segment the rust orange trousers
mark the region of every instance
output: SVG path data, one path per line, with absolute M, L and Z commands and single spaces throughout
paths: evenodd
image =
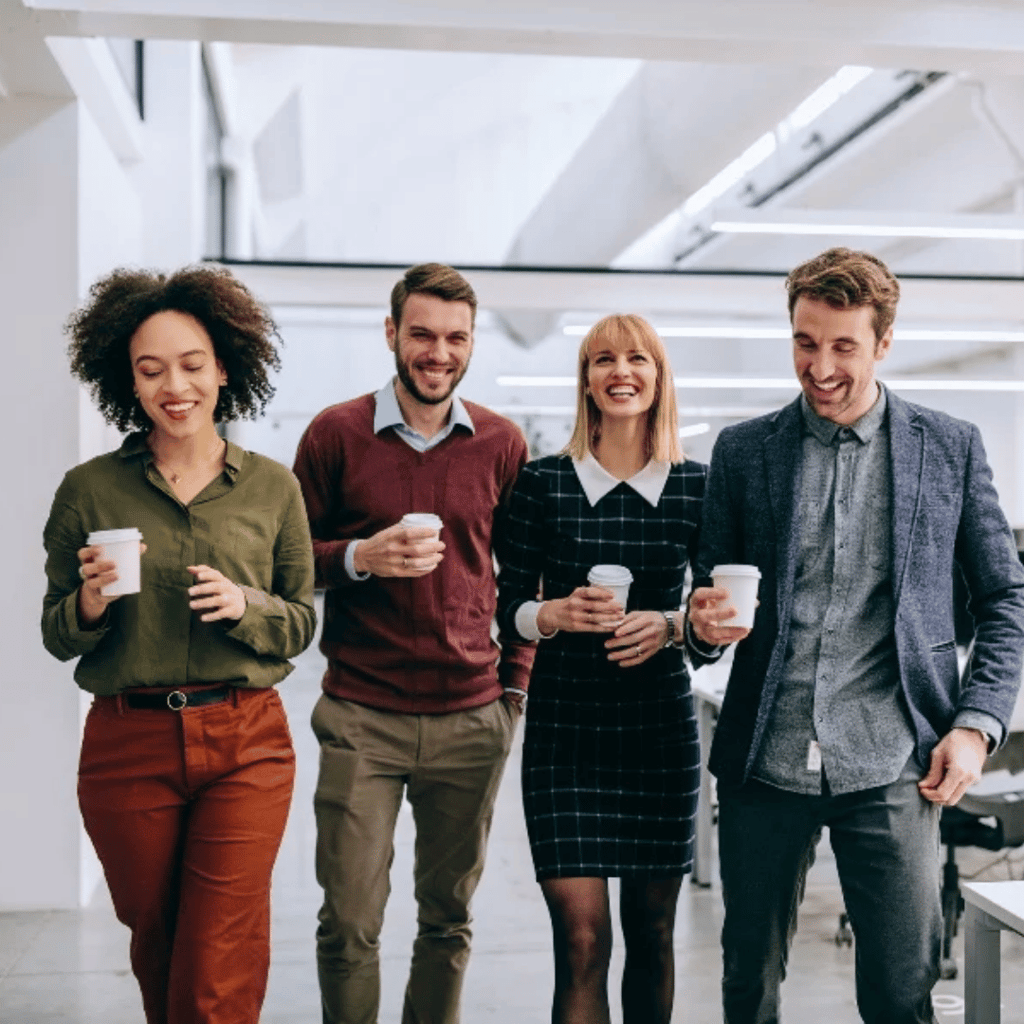
M 79 772 L 79 800 L 85 826 L 100 858 L 118 919 L 131 929 L 131 964 L 140 986 L 147 1024 L 258 1024 L 269 969 L 270 881 L 291 801 L 295 760 L 284 710 L 276 690 L 236 690 L 227 701 L 178 711 L 129 708 L 124 697 L 96 697 L 86 720 Z

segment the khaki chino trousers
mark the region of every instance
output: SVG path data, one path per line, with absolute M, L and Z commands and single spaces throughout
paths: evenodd
M 519 715 L 503 698 L 478 708 L 441 715 L 421 715 L 386 712 L 323 695 L 313 711 L 312 726 L 321 746 L 320 772 L 314 802 L 318 830 L 316 869 L 324 894 L 317 934 L 318 965 L 324 1024 L 377 1024 L 380 996 L 379 937 L 389 890 L 396 822 L 404 792 L 412 808 L 416 830 L 414 879 L 419 921 L 402 1016 L 403 1024 L 457 1024 L 463 977 L 470 953 L 470 902 L 482 873 L 494 803 Z

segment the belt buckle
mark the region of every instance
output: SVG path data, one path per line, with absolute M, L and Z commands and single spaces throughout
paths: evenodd
M 168 708 L 175 711 L 181 711 L 187 705 L 188 701 L 186 694 L 179 690 L 168 693 L 166 700 Z

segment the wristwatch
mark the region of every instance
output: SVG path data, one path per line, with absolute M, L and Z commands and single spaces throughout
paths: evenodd
M 665 648 L 678 646 L 675 638 L 676 628 L 676 621 L 672 611 L 663 612 L 668 628 Z

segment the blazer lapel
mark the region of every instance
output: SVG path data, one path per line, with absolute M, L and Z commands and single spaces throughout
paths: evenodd
M 924 483 L 923 465 L 924 455 L 924 435 L 916 420 L 916 416 L 906 403 L 889 391 L 887 397 L 889 408 L 889 422 L 892 474 L 892 563 L 894 600 L 898 603 L 910 551 L 910 543 L 919 507 L 921 489 Z
M 802 450 L 801 412 L 798 399 L 778 413 L 775 431 L 766 436 L 763 446 L 763 458 L 776 534 L 778 577 L 778 606 L 781 612 L 789 607 L 788 597 L 792 594 L 797 559 L 795 547 L 796 513 L 796 497 L 801 486 Z

